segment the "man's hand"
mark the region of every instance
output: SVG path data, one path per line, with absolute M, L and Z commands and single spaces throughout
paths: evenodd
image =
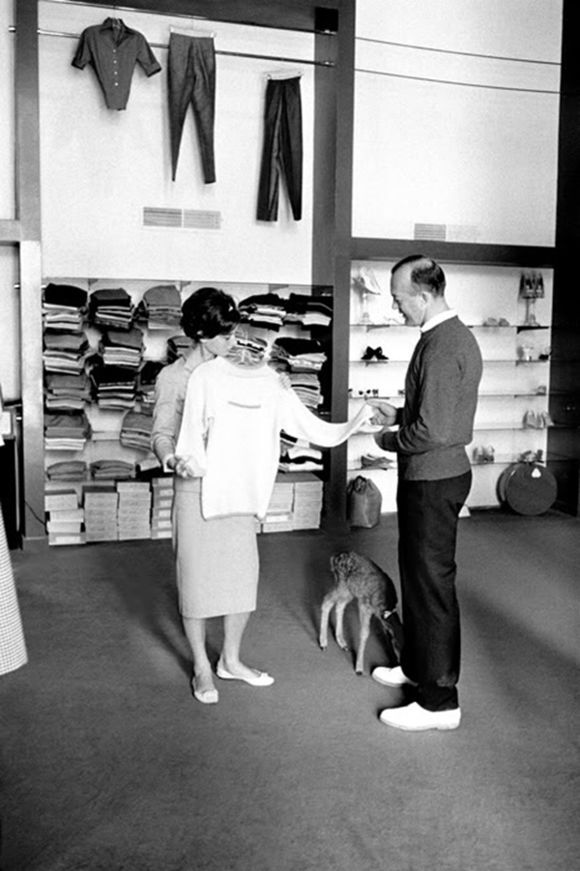
M 374 400 L 370 398 L 366 400 L 368 404 L 372 406 L 374 410 L 374 412 L 371 423 L 378 424 L 384 427 L 390 427 L 395 424 L 397 412 L 397 408 L 389 403 L 382 401 Z

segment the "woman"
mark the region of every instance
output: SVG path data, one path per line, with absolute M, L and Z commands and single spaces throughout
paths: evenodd
M 244 558 L 257 561 L 252 518 L 230 518 L 204 525 L 196 508 L 196 496 L 199 492 L 199 480 L 183 478 L 183 466 L 175 457 L 175 448 L 181 425 L 187 383 L 192 373 L 200 364 L 217 356 L 226 356 L 232 344 L 234 329 L 241 319 L 233 299 L 221 290 L 206 286 L 194 292 L 182 305 L 181 327 L 192 343 L 189 352 L 161 371 L 156 381 L 152 436 L 152 447 L 159 460 L 176 473 L 173 518 L 176 571 L 180 610 L 186 635 L 192 651 L 194 676 L 191 684 L 195 698 L 206 704 L 216 703 L 218 698 L 205 645 L 205 617 L 198 616 L 199 608 L 196 599 L 196 578 L 213 577 L 223 569 L 223 583 L 231 584 L 234 567 L 223 563 L 222 557 L 225 541 L 233 548 L 238 544 Z M 247 618 L 243 620 L 245 603 L 238 604 L 234 596 L 231 603 L 231 613 L 224 613 L 224 649 L 232 660 L 239 660 L 239 649 Z M 240 665 L 240 672 L 251 676 L 258 673 Z

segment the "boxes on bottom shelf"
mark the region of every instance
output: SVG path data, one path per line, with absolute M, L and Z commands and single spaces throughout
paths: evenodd
M 48 540 L 49 546 L 70 545 L 84 545 L 86 542 L 86 533 L 81 532 L 75 533 L 53 532 L 49 532 Z
M 299 473 L 293 472 L 278 476 L 274 488 L 266 516 L 261 523 L 260 531 L 266 533 L 319 528 L 323 497 L 323 482 L 316 475 L 309 473 Z
M 72 488 L 62 488 L 62 489 L 45 492 L 44 507 L 47 512 L 76 509 L 78 506 L 78 495 L 76 489 Z

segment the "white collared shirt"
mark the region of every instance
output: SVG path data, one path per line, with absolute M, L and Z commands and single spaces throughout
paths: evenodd
M 431 318 L 420 327 L 420 331 L 423 333 L 430 330 L 439 324 L 451 318 L 456 317 L 457 313 L 454 309 L 450 309 L 436 315 Z

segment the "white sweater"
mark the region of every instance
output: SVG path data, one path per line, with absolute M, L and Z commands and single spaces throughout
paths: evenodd
M 266 514 L 276 476 L 280 451 L 279 438 L 282 429 L 290 435 L 308 440 L 321 447 L 332 447 L 340 444 L 367 422 L 374 409 L 364 405 L 353 420 L 343 423 L 330 423 L 322 421 L 306 408 L 292 389 L 283 387 L 277 374 L 266 365 L 252 368 L 238 366 L 223 358 L 218 357 L 199 366 L 192 374 L 188 383 L 181 428 L 176 447 L 177 456 L 184 458 L 195 476 L 202 476 L 202 511 L 205 518 L 237 514 L 254 514 L 261 518 Z

